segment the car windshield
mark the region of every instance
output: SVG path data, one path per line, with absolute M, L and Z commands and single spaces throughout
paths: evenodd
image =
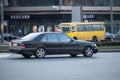
M 38 36 L 40 34 L 36 33 L 31 33 L 27 35 L 21 38 L 21 39 L 28 40 L 32 40 Z
M 70 26 L 61 26 L 61 31 L 64 32 L 70 32 Z

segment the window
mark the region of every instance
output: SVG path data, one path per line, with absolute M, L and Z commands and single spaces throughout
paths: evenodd
M 85 30 L 88 31 L 92 31 L 92 25 L 85 25 Z
M 93 25 L 93 30 L 95 31 L 99 31 L 100 29 L 100 25 Z
M 54 5 L 59 5 L 59 0 L 54 0 Z
M 75 32 L 76 30 L 74 26 L 72 26 L 72 32 Z
M 70 42 L 71 40 L 71 38 L 70 38 L 64 34 L 58 34 L 60 41 L 61 42 Z
M 70 26 L 61 26 L 62 31 L 65 32 L 70 32 Z
M 46 35 L 44 35 L 41 40 L 41 42 L 47 42 L 47 38 Z
M 30 33 L 32 34 L 29 34 L 21 38 L 21 39 L 26 40 L 32 40 L 39 36 L 41 34 L 34 33 Z
M 58 42 L 58 39 L 56 34 L 47 34 L 48 42 Z
M 78 25 L 77 27 L 77 31 L 84 31 L 84 26 L 82 25 Z
M 101 25 L 101 29 L 99 30 L 104 30 L 104 25 Z

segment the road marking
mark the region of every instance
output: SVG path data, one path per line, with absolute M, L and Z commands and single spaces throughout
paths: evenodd
M 0 58 L 5 58 L 10 56 L 12 54 L 6 53 L 0 53 Z

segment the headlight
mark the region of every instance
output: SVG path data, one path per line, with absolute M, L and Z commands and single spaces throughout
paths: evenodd
M 94 43 L 93 46 L 96 47 L 98 46 Z

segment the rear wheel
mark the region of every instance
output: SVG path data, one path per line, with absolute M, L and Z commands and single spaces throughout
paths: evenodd
M 45 57 L 46 52 L 44 48 L 38 48 L 35 53 L 35 57 L 37 58 L 41 58 Z
M 93 53 L 94 52 L 92 47 L 88 46 L 87 48 L 86 46 L 83 52 L 83 55 L 86 57 L 92 57 Z

